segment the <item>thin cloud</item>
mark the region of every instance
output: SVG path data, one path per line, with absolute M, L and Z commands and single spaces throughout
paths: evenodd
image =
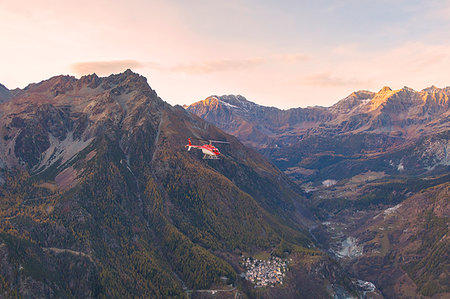
M 225 59 L 193 62 L 185 64 L 165 65 L 155 62 L 142 62 L 134 60 L 93 61 L 73 63 L 70 67 L 75 74 L 80 75 L 95 73 L 99 75 L 108 75 L 112 73 L 116 73 L 124 70 L 128 68 L 141 68 L 145 67 L 151 69 L 163 72 L 172 73 L 181 73 L 193 75 L 201 75 L 219 72 L 236 71 L 250 69 L 259 66 L 272 63 L 277 63 L 292 64 L 307 60 L 309 57 L 303 54 L 289 54 L 285 55 L 275 55 L 267 57 L 254 57 L 239 59 Z
M 272 63 L 279 63 L 292 64 L 307 60 L 309 57 L 303 54 L 289 54 L 285 55 L 275 55 L 267 57 L 254 57 L 239 59 L 226 59 L 206 61 L 199 61 L 186 64 L 179 64 L 172 66 L 164 66 L 160 64 L 152 62 L 147 62 L 146 65 L 150 68 L 171 73 L 181 73 L 197 75 L 221 72 L 245 70 Z
M 334 76 L 332 74 L 324 72 L 326 73 L 320 73 L 304 77 L 302 81 L 303 85 L 324 86 L 331 87 L 350 86 L 354 86 L 362 84 L 368 84 L 372 83 L 368 80 L 362 80 L 351 78 L 346 78 Z
M 138 61 L 134 60 L 113 60 L 109 61 L 98 61 L 80 62 L 72 64 L 71 68 L 74 73 L 78 75 L 83 75 L 95 73 L 99 75 L 108 75 L 113 73 L 117 73 L 125 70 L 129 68 L 139 68 L 144 66 L 144 64 Z

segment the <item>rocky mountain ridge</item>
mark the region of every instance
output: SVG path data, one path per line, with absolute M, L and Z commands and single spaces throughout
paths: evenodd
M 417 143 L 423 143 L 426 138 L 437 140 L 439 135 L 449 130 L 450 116 L 450 87 L 441 89 L 433 86 L 418 92 L 406 87 L 395 91 L 386 86 L 377 93 L 366 91 L 357 91 L 330 107 L 313 107 L 282 110 L 272 107 L 264 107 L 248 101 L 241 96 L 213 96 L 207 99 L 184 107 L 189 111 L 200 116 L 239 138 L 242 142 L 255 148 L 268 157 L 281 169 L 291 176 L 294 180 L 300 181 L 325 178 L 307 174 L 312 172 L 318 174 L 319 169 L 311 164 L 312 160 L 324 167 L 321 160 L 328 159 L 333 164 L 346 160 L 358 158 L 357 152 L 360 158 L 370 159 L 383 155 L 385 169 L 393 168 L 388 163 L 400 165 L 402 159 L 392 159 L 399 151 L 403 151 Z M 440 164 L 447 166 L 448 155 L 444 156 L 438 164 L 422 165 L 421 172 Z M 437 152 L 445 152 L 449 145 L 448 139 L 444 138 L 435 144 L 443 145 Z M 408 165 L 406 170 L 419 171 L 416 166 Z M 425 151 L 417 155 L 428 155 Z
M 448 121 L 450 86 L 442 89 L 433 86 L 418 92 L 407 87 L 397 90 L 393 90 L 388 87 L 384 87 L 377 93 L 366 91 L 358 91 L 351 94 L 330 107 L 319 107 L 295 108 L 284 110 L 273 107 L 261 106 L 247 100 L 241 96 L 212 96 L 206 99 L 184 107 L 188 110 L 214 123 L 220 121 L 223 127 L 226 121 L 225 117 L 232 115 L 237 118 L 244 118 L 251 127 L 254 134 L 258 132 L 264 133 L 264 128 L 273 134 L 267 133 L 266 136 L 294 133 L 307 133 L 311 127 L 321 127 L 322 132 L 327 134 L 356 133 L 360 131 L 387 132 L 394 136 L 413 136 L 414 131 L 401 129 L 414 124 L 421 125 L 432 121 L 436 122 L 436 118 Z M 419 129 L 427 130 L 429 126 L 424 126 Z M 437 123 L 430 123 L 437 127 Z M 242 134 L 238 131 L 238 138 Z

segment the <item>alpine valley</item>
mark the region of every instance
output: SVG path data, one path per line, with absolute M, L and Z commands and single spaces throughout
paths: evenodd
M 320 248 L 337 259 L 349 275 L 359 279 L 359 283 L 369 291 L 376 288 L 385 298 L 448 298 L 450 294 L 450 265 L 448 232 L 450 211 L 449 207 L 450 193 L 450 87 L 442 89 L 433 86 L 419 92 L 406 87 L 396 91 L 386 86 L 376 93 L 368 91 L 357 91 L 330 107 L 313 107 L 282 110 L 272 107 L 264 107 L 249 101 L 241 96 L 213 96 L 185 107 L 189 111 L 216 125 L 264 155 L 300 186 L 306 194 L 308 207 L 321 223 L 309 228 Z
M 319 247 L 309 231 L 317 222 L 300 187 L 257 152 L 243 145 L 234 137 L 178 106 L 173 107 L 160 99 L 144 77 L 128 70 L 123 73 L 102 78 L 94 74 L 77 79 L 69 76 L 58 76 L 20 89 L 10 90 L 0 86 L 0 288 L 0 297 L 51 298 L 123 298 L 138 297 L 142 298 L 197 297 L 243 298 L 250 297 L 314 298 L 361 296 L 363 291 L 341 265 Z M 270 256 L 287 266 L 287 270 L 275 269 L 283 281 L 272 287 L 254 288 L 254 283 L 243 278 L 247 270 L 244 266 L 244 259 L 257 258 L 266 259 Z M 187 151 L 185 145 L 189 137 L 228 141 L 221 148 L 221 160 L 203 160 L 200 151 Z
M 432 87 L 419 92 L 406 88 L 397 91 L 386 87 L 377 93 L 359 90 L 330 108 L 319 107 L 284 110 L 257 105 L 240 96 L 214 96 L 189 106 L 172 106 L 163 101 L 141 75 L 129 71 L 101 78 L 94 74 L 82 77 L 59 76 L 12 91 L 0 84 L 0 297 L 49 298 L 332 298 L 447 298 L 450 294 L 448 221 L 450 192 L 449 89 Z M 202 159 L 201 151 L 185 149 L 189 137 L 229 142 L 220 146 L 220 160 Z

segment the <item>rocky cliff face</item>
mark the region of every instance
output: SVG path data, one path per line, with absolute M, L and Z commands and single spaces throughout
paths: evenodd
M 223 290 L 231 296 L 244 292 L 254 292 L 237 276 L 242 270 L 238 262 L 242 253 L 248 256 L 261 252 L 290 254 L 298 264 L 313 258 L 318 265 L 333 263 L 315 248 L 307 229 L 315 221 L 304 205 L 303 192 L 281 172 L 258 153 L 244 146 L 235 138 L 179 107 L 172 107 L 160 99 L 147 83 L 145 78 L 129 71 L 101 79 L 94 74 L 77 79 L 69 76 L 59 76 L 16 90 L 11 98 L 0 106 L 0 296 L 85 297 L 184 297 L 189 290 L 214 288 Z M 222 160 L 202 160 L 200 151 L 187 152 L 184 146 L 189 136 L 228 141 L 221 149 Z M 342 286 L 348 293 L 355 290 L 343 273 L 339 278 L 306 274 L 308 278 L 319 285 L 318 294 L 326 293 L 341 281 L 347 281 Z M 293 292 L 302 284 L 292 284 Z M 343 271 L 333 266 L 337 274 Z

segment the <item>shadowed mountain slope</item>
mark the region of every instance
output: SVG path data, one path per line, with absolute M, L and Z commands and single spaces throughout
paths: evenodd
M 339 267 L 314 248 L 307 227 L 315 221 L 304 206 L 302 192 L 281 172 L 258 153 L 244 146 L 235 138 L 179 107 L 173 107 L 161 100 L 143 77 L 128 70 L 121 74 L 100 78 L 94 74 L 77 79 L 69 76 L 57 76 L 16 91 L 10 100 L 0 105 L 2 116 L 0 122 L 0 243 L 0 294 L 28 296 L 89 297 L 184 297 L 186 289 L 228 288 L 231 296 L 238 292 L 253 292 L 238 275 L 243 270 L 238 262 L 242 254 L 251 255 L 260 252 L 291 252 L 295 264 L 308 260 L 321 266 L 309 272 L 298 266 L 298 271 L 321 286 L 316 292 L 326 293 L 338 282 L 350 291 L 354 288 Z M 224 156 L 219 160 L 202 160 L 200 151 L 187 152 L 184 146 L 190 136 L 231 142 L 221 147 Z M 338 279 L 336 274 L 321 274 L 325 266 L 330 273 L 340 273 Z M 293 289 L 302 288 L 301 284 L 290 284 Z

